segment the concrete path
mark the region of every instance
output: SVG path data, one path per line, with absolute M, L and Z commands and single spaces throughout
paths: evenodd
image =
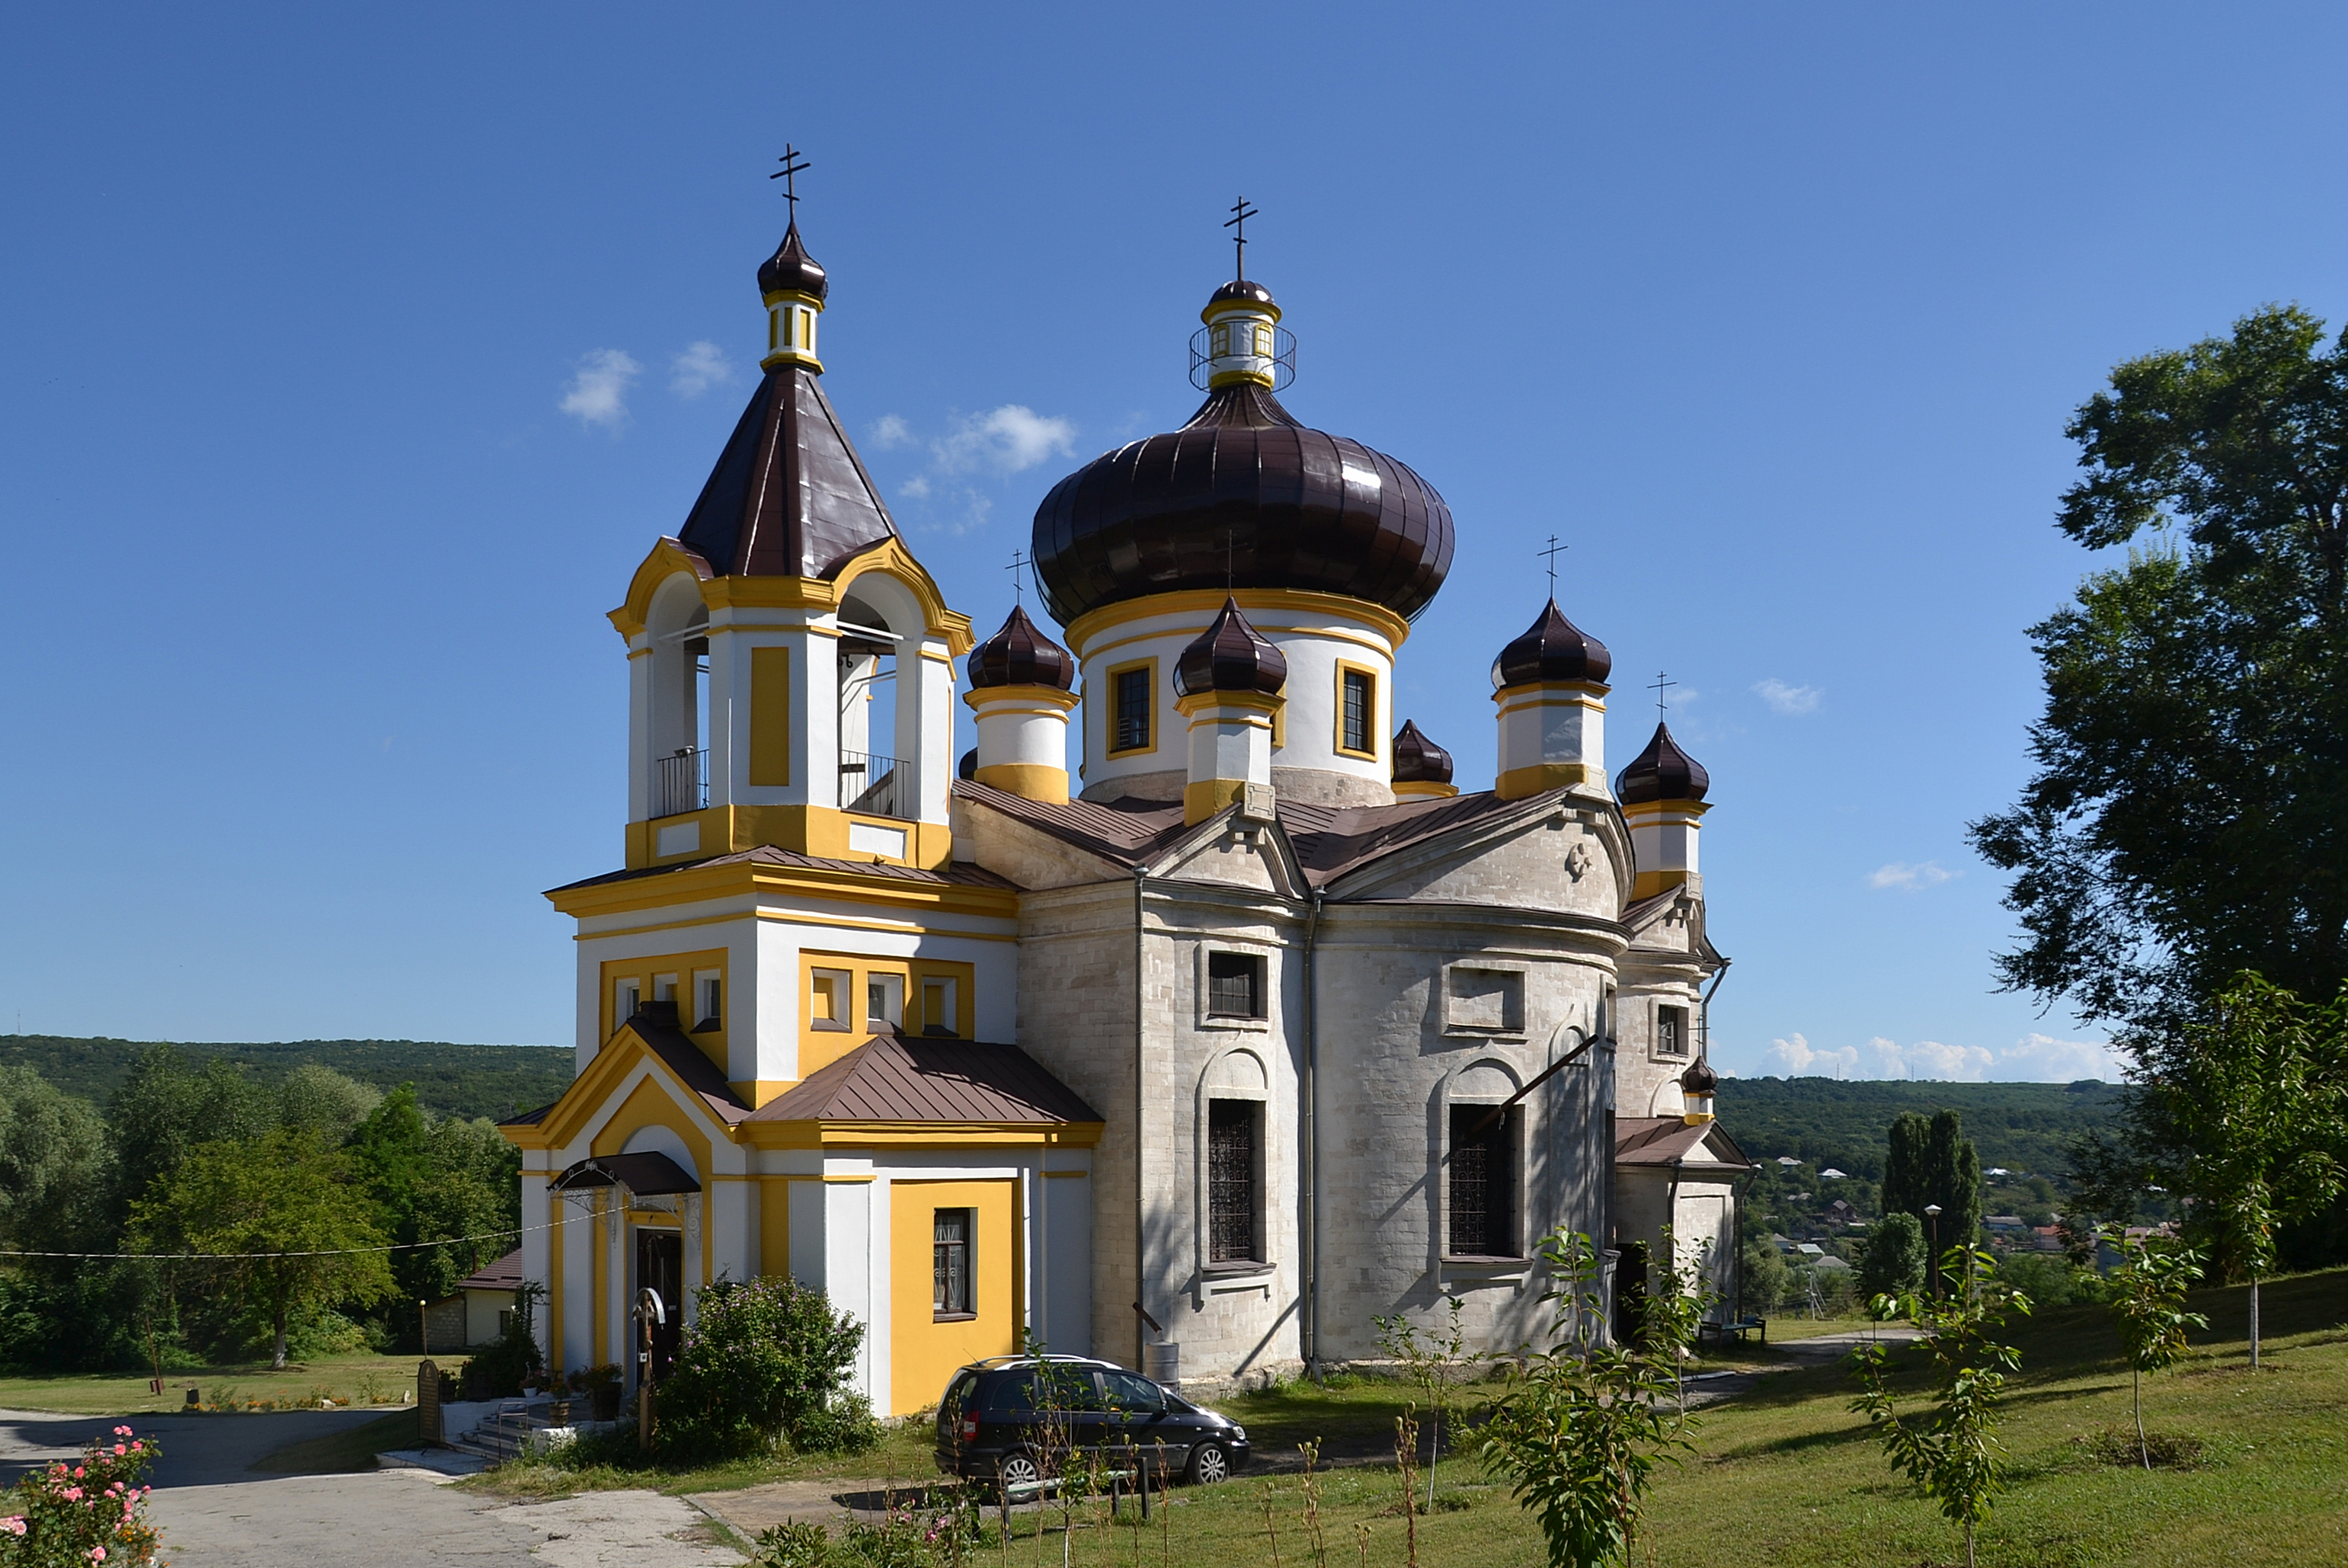
M 0 1411 L 0 1479 L 11 1480 L 27 1467 L 77 1455 L 84 1442 L 125 1423 L 162 1444 L 149 1515 L 162 1529 L 166 1559 L 182 1568 L 314 1568 L 321 1563 L 365 1563 L 372 1568 L 736 1568 L 744 1559 L 719 1543 L 703 1514 L 680 1500 L 641 1490 L 590 1493 L 561 1501 L 512 1503 L 449 1488 L 448 1475 L 408 1465 L 331 1476 L 263 1476 L 249 1469 L 257 1459 L 290 1443 L 374 1419 L 378 1410 L 108 1418 Z

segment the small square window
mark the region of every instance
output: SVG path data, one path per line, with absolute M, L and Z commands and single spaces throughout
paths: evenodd
M 701 973 L 695 976 L 695 1009 L 696 1020 L 693 1027 L 695 1033 L 716 1030 L 722 1027 L 722 975 L 716 973 Z
M 852 1026 L 850 991 L 852 981 L 851 972 L 842 969 L 818 968 L 811 971 L 809 1016 L 810 1026 L 814 1029 L 845 1031 Z
M 972 1262 L 974 1212 L 966 1207 L 933 1211 L 933 1315 L 940 1319 L 965 1318 L 974 1315 Z
M 902 1029 L 904 1016 L 905 976 L 901 975 L 876 973 L 868 975 L 866 988 L 866 1026 L 877 1031 L 885 1026 Z
M 1114 733 L 1111 749 L 1118 752 L 1146 749 L 1150 746 L 1150 671 L 1147 665 L 1117 671 L 1113 676 L 1114 711 Z
M 1257 1019 L 1265 1017 L 1265 959 L 1262 955 L 1224 952 L 1210 952 L 1207 960 L 1208 988 L 1207 1015 L 1210 1017 Z
M 1678 1057 L 1689 1054 L 1687 1009 L 1673 1006 L 1659 1006 L 1657 1010 L 1656 1047 L 1658 1055 Z
M 1369 753 L 1375 752 L 1375 676 L 1367 672 L 1347 669 L 1342 675 L 1342 748 L 1350 752 Z

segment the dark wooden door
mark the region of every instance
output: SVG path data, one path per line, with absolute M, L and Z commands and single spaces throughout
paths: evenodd
M 637 1304 L 642 1304 L 641 1291 L 649 1288 L 659 1293 L 665 1322 L 654 1322 L 652 1331 L 653 1375 L 656 1382 L 666 1377 L 673 1365 L 681 1336 L 682 1293 L 682 1240 L 680 1233 L 665 1230 L 640 1230 L 637 1233 Z

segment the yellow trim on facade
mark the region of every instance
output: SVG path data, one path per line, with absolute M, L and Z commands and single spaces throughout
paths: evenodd
M 1567 786 L 1591 785 L 1603 789 L 1606 783 L 1602 770 L 1581 763 L 1546 763 L 1505 770 L 1497 779 L 1495 793 L 1503 801 L 1522 799 Z
M 973 687 L 963 694 L 963 700 L 976 713 L 983 715 L 996 711 L 1026 712 L 1045 716 L 1064 716 L 1077 707 L 1080 699 L 1076 692 L 1038 684 L 1017 684 L 991 687 Z
M 1064 804 L 1070 799 L 1069 777 L 1066 769 L 1041 764 L 1012 763 L 980 766 L 973 772 L 973 780 L 1023 798 L 1045 803 Z
M 908 1415 L 933 1404 L 956 1369 L 982 1357 L 1013 1353 L 1022 1320 L 1019 1283 L 1025 1274 L 1017 1185 L 1014 1179 L 934 1181 L 892 1179 L 890 1194 L 891 1415 Z M 934 1313 L 933 1260 L 935 1213 L 942 1210 L 969 1210 L 970 1316 L 942 1318 Z
M 862 1044 L 874 1032 L 868 1003 L 870 981 L 876 976 L 894 976 L 900 983 L 901 1024 L 908 1032 L 918 1035 L 932 1022 L 948 1022 L 961 1038 L 974 1038 L 974 965 L 966 962 L 879 957 L 870 954 L 801 949 L 799 1013 L 801 1020 L 798 1073 L 801 1081 Z M 838 1028 L 817 1028 L 813 993 L 818 971 L 847 975 L 844 997 L 835 997 L 835 1006 L 846 1006 Z M 932 1020 L 927 1016 L 925 983 L 932 979 L 953 982 L 955 1016 L 951 1020 Z
M 1602 700 L 1612 689 L 1606 685 L 1584 682 L 1529 682 L 1495 689 L 1492 700 L 1505 708 L 1516 705 L 1533 705 L 1560 697 L 1580 699 L 1581 706 L 1603 707 Z
M 679 1026 L 711 1061 L 722 1070 L 728 1060 L 724 1020 L 731 1015 L 734 997 L 727 967 L 729 950 L 721 948 L 604 962 L 601 967 L 602 994 L 599 1000 L 600 1038 L 609 1040 L 625 1021 L 616 1014 L 616 982 L 628 979 L 637 980 L 639 1002 L 655 1000 L 653 979 L 655 975 L 674 973 L 677 977 Z M 705 974 L 712 969 L 718 971 L 720 1028 L 698 1033 L 698 997 L 694 993 L 696 971 Z
M 1403 781 L 1391 784 L 1394 794 L 1399 799 L 1449 798 L 1457 796 L 1459 791 L 1456 785 L 1428 781 Z
M 1246 781 L 1238 779 L 1193 780 L 1186 783 L 1183 795 L 1185 826 L 1194 826 L 1209 819 L 1242 799 L 1247 787 Z
M 1334 694 L 1334 707 L 1332 745 L 1336 755 L 1374 762 L 1380 760 L 1380 750 L 1386 730 L 1380 712 L 1385 704 L 1385 684 L 1377 669 L 1342 658 L 1336 662 Z M 1349 747 L 1344 742 L 1344 698 L 1345 678 L 1348 674 L 1359 675 L 1367 681 L 1369 700 L 1365 729 L 1370 744 L 1366 749 Z
M 611 928 L 605 931 L 573 934 L 573 943 L 584 943 L 754 919 L 825 929 L 865 930 L 897 934 L 925 934 L 989 942 L 1018 942 L 1017 933 L 978 932 L 937 925 L 912 919 L 891 921 L 798 913 L 786 911 L 751 909 L 691 919 Z
M 547 1288 L 548 1332 L 547 1352 L 551 1367 L 557 1372 L 562 1371 L 564 1336 L 564 1289 L 567 1222 L 549 1223 L 549 1258 Z M 566 1220 L 564 1200 L 548 1189 L 544 1194 L 549 1210 L 544 1218 L 551 1222 Z M 524 1224 L 532 1222 L 525 1215 Z
M 838 599 L 844 601 L 857 579 L 875 571 L 892 577 L 912 591 L 922 607 L 927 634 L 944 637 L 950 656 L 960 657 L 975 645 L 968 616 L 952 611 L 931 575 L 897 538 L 891 537 L 853 557 L 841 570 L 834 583 Z
M 911 911 L 942 911 L 1012 921 L 1018 917 L 1018 895 L 1010 890 L 953 883 L 926 883 L 870 874 L 855 870 L 790 866 L 751 861 L 734 861 L 720 864 L 687 866 L 656 878 L 628 879 L 551 891 L 545 894 L 561 913 L 576 917 L 632 913 L 641 910 L 749 895 L 789 895 L 842 901 Z
M 792 782 L 791 723 L 794 694 L 791 682 L 791 647 L 783 644 L 753 646 L 749 651 L 749 721 L 747 781 L 752 787 L 788 787 Z
M 1272 728 L 1273 719 L 1285 705 L 1282 696 L 1248 691 L 1222 691 L 1217 690 L 1179 696 L 1175 705 L 1178 714 L 1193 720 L 1200 710 L 1210 708 L 1236 709 L 1245 719 L 1260 727 Z
M 1684 869 L 1640 872 L 1635 874 L 1632 896 L 1634 901 L 1641 901 L 1656 895 L 1673 887 L 1685 885 L 1689 873 Z
M 672 576 L 681 573 L 692 576 L 702 587 L 705 600 L 708 583 L 714 580 L 714 569 L 672 537 L 660 538 L 633 575 L 623 603 L 608 613 L 608 618 L 623 636 L 632 639 L 645 632 L 652 598 L 661 585 Z
M 1625 804 L 1621 808 L 1627 821 L 1633 825 L 1643 825 L 1652 819 L 1661 822 L 1677 816 L 1688 823 L 1694 822 L 1711 809 L 1710 803 L 1681 800 L 1665 800 Z
M 1211 325 L 1220 318 L 1236 315 L 1262 316 L 1276 324 L 1282 314 L 1276 304 L 1262 302 L 1233 299 L 1211 303 L 1201 310 L 1201 322 Z
M 936 871 L 952 861 L 951 823 L 915 821 L 806 804 L 715 805 L 701 810 L 630 823 L 626 827 L 626 865 L 631 869 L 687 862 L 771 845 L 828 859 L 870 860 L 870 852 L 849 848 L 849 829 L 855 823 L 905 831 L 907 851 L 901 862 Z M 701 825 L 697 848 L 664 856 L 656 853 L 659 829 L 697 819 Z
M 1065 628 L 1068 644 L 1085 659 L 1096 658 L 1103 650 L 1089 645 L 1096 635 L 1105 630 L 1157 616 L 1189 616 L 1202 627 L 1220 611 L 1226 596 L 1225 590 L 1178 590 L 1105 605 L 1081 615 Z M 1317 617 L 1365 623 L 1385 635 L 1390 647 L 1398 649 L 1410 634 L 1409 623 L 1384 606 L 1348 596 L 1305 590 L 1241 588 L 1230 592 L 1243 611 L 1293 609 Z M 1149 635 L 1171 634 L 1175 627 Z M 1314 635 L 1335 634 L 1315 628 Z

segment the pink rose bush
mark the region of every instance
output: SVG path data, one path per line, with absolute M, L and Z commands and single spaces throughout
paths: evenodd
M 92 1564 L 145 1568 L 155 1563 L 160 1542 L 159 1532 L 142 1517 L 150 1489 L 143 1480 L 158 1454 L 156 1446 L 123 1426 L 90 1444 L 78 1466 L 58 1462 L 24 1476 L 1 1507 L 14 1510 L 0 1518 L 0 1568 L 87 1568 Z

